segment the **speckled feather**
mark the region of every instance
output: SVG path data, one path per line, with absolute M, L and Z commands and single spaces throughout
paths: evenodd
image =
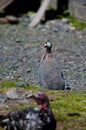
M 22 110 L 19 110 L 11 112 L 4 116 L 2 116 L 4 115 L 0 116 L 0 126 L 4 128 L 4 130 L 49 130 L 47 129 L 51 130 L 55 130 L 56 126 L 56 121 L 52 112 L 51 108 L 50 108 L 48 100 L 45 99 L 47 99 L 46 95 L 44 98 L 43 96 L 40 100 L 40 104 L 42 105 L 46 104 L 47 105 L 47 104 L 49 105 L 44 108 L 46 108 L 45 110 L 42 106 L 42 108 L 26 108 Z M 37 100 L 37 101 L 39 105 L 39 100 L 38 98 L 34 99 Z

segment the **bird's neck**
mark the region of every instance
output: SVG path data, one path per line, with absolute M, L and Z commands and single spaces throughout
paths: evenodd
M 53 57 L 52 53 L 46 52 L 45 55 L 45 59 L 48 59 Z
M 49 53 L 51 53 L 51 48 L 46 48 L 46 52 Z
M 41 59 L 41 63 L 44 61 L 42 60 L 49 59 L 53 58 L 53 56 L 51 52 L 47 52 L 47 50 L 44 55 L 43 55 Z
M 49 104 L 42 104 L 41 106 L 41 110 L 47 110 L 49 107 L 50 109 Z
M 50 106 L 44 107 L 46 106 L 42 106 L 40 110 L 40 111 L 42 115 L 42 117 L 45 116 L 43 117 L 47 117 L 51 115 L 53 116 L 52 110 L 51 110 Z M 46 114 L 45 115 L 45 113 L 46 113 Z
M 47 106 L 45 105 L 41 105 L 41 109 L 43 110 L 47 110 Z

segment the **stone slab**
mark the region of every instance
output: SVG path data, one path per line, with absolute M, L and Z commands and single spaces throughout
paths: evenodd
M 84 22 L 86 22 L 86 5 L 82 3 L 83 4 L 80 4 L 76 1 L 70 1 L 72 0 L 69 1 L 69 5 L 68 8 L 69 6 L 69 11 L 71 15 L 76 17 L 78 19 Z

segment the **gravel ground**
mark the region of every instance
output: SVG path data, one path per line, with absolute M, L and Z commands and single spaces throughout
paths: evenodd
M 38 69 L 40 64 L 40 60 L 44 51 L 43 47 L 43 43 L 47 40 L 48 40 L 53 43 L 53 53 L 54 57 L 56 57 L 59 63 L 62 68 L 63 74 L 65 79 L 66 87 L 71 87 L 71 89 L 82 90 L 86 89 L 86 28 L 82 29 L 84 30 L 75 29 L 66 19 L 49 21 L 47 22 L 43 25 L 40 24 L 34 29 L 29 28 L 29 18 L 27 17 L 21 17 L 20 19 L 20 23 L 16 25 L 4 24 L 0 24 L 0 80 L 6 79 L 21 80 L 31 82 L 34 84 L 37 84 Z

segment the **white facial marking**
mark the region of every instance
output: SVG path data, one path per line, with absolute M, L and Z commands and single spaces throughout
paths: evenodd
M 51 47 L 51 43 L 49 42 L 46 43 L 48 47 Z

